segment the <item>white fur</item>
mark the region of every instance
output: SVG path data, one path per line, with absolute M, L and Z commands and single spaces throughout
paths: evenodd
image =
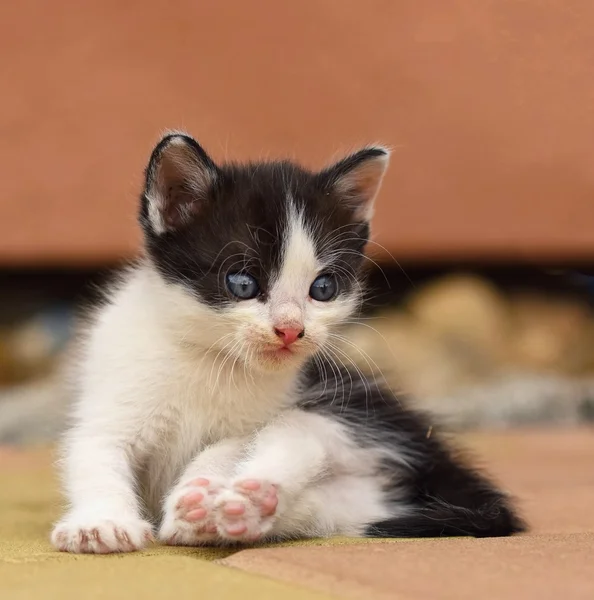
M 360 535 L 367 523 L 388 517 L 381 490 L 382 481 L 369 476 L 379 457 L 373 451 L 356 448 L 342 424 L 321 416 L 294 409 L 299 370 L 307 356 L 326 342 L 331 327 L 343 321 L 354 306 L 355 298 L 324 303 L 309 299 L 308 288 L 320 271 L 311 238 L 299 214 L 293 211 L 281 269 L 267 303 L 251 300 L 239 302 L 228 310 L 216 311 L 199 302 L 184 288 L 164 282 L 148 261 L 130 272 L 97 317 L 85 346 L 78 383 L 79 395 L 73 414 L 73 426 L 65 438 L 63 465 L 64 484 L 70 507 L 51 535 L 57 548 L 74 552 L 113 552 L 142 548 L 153 525 L 162 521 L 160 538 L 171 543 L 195 544 L 272 535 L 284 536 L 345 534 Z M 218 523 L 219 533 L 207 535 L 185 522 L 179 508 L 189 492 L 199 489 L 207 514 L 204 523 Z M 280 323 L 304 326 L 307 336 L 293 344 L 296 352 L 285 358 L 272 358 L 265 351 L 279 343 L 272 328 Z M 275 515 L 261 516 L 262 494 L 241 491 L 241 481 L 258 479 L 264 488 L 279 496 Z M 225 528 L 230 526 L 224 507 L 234 501 L 244 502 L 246 534 L 229 537 Z M 191 482 L 203 476 L 210 484 L 196 488 Z

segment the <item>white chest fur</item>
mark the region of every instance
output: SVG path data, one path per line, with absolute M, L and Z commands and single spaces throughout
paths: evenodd
M 85 346 L 83 368 L 79 378 L 80 397 L 75 414 L 76 427 L 69 434 L 70 438 L 101 435 L 109 438 L 115 446 L 124 445 L 129 453 L 149 509 L 155 510 L 164 492 L 179 475 L 182 468 L 200 449 L 222 439 L 247 436 L 291 403 L 295 379 L 295 372 L 274 373 L 259 377 L 232 361 L 227 361 L 215 352 L 206 352 L 192 343 L 202 335 L 209 340 L 208 319 L 197 318 L 195 304 L 191 308 L 191 317 L 184 319 L 184 299 L 168 293 L 159 300 L 179 303 L 175 324 L 165 321 L 173 311 L 160 311 L 158 294 L 162 286 L 155 287 L 154 274 L 139 271 L 116 294 L 111 304 L 102 310 Z

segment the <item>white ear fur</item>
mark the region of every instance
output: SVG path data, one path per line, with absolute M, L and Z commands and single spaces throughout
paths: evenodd
M 370 221 L 373 215 L 374 202 L 379 190 L 389 162 L 390 153 L 388 149 L 380 146 L 368 147 L 348 156 L 329 168 L 323 171 L 323 175 L 330 178 L 332 188 L 342 198 L 344 203 L 353 211 L 355 220 Z
M 173 133 L 165 136 L 155 148 L 146 171 L 146 180 L 144 198 L 146 204 L 144 212 L 148 223 L 155 233 L 160 234 L 173 230 L 189 222 L 206 200 L 210 189 L 217 177 L 217 167 L 195 140 L 189 136 L 179 133 Z

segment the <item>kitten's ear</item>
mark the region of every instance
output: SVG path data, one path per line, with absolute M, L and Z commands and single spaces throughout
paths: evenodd
M 172 133 L 164 136 L 154 149 L 145 173 L 145 187 L 142 199 L 141 222 L 157 234 L 172 231 L 189 222 L 198 213 L 207 201 L 209 193 L 217 178 L 218 170 L 215 164 L 198 143 L 190 136 L 180 133 Z
M 339 196 L 342 202 L 352 210 L 354 219 L 358 221 L 370 221 L 373 214 L 373 205 L 389 162 L 389 150 L 380 146 L 371 146 L 349 155 L 335 164 L 323 170 L 320 174 L 327 190 L 331 190 Z

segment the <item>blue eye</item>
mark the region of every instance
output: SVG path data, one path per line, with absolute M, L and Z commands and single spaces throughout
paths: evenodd
M 255 298 L 259 293 L 259 287 L 257 281 L 250 275 L 246 273 L 234 273 L 226 275 L 226 283 L 227 287 L 232 294 L 238 298 L 244 300 Z
M 331 275 L 321 275 L 315 279 L 310 288 L 309 294 L 312 299 L 322 302 L 326 302 L 332 300 L 335 296 L 338 288 L 336 278 Z

